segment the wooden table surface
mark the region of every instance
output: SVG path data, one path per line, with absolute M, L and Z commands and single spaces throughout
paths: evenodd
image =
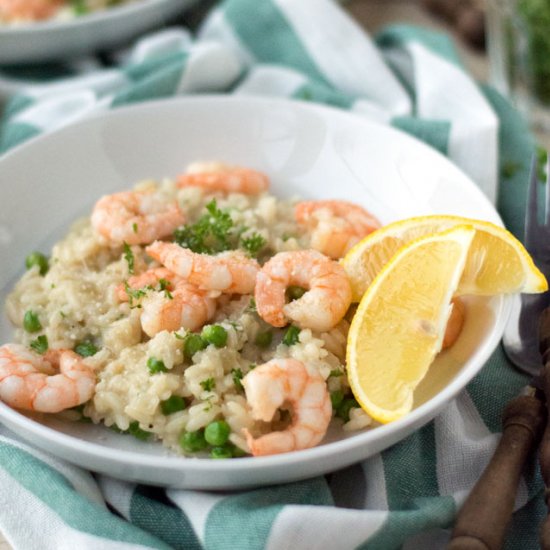
M 374 31 L 384 25 L 393 22 L 404 22 L 417 24 L 439 30 L 443 30 L 453 34 L 453 29 L 425 12 L 420 6 L 420 2 L 416 0 L 349 0 L 344 4 L 349 13 L 369 31 Z M 477 80 L 485 81 L 487 77 L 487 58 L 481 53 L 477 52 L 466 46 L 458 39 L 456 43 L 465 66 Z M 11 546 L 0 533 L 0 550 L 12 550 Z M 24 523 L 24 518 L 22 518 L 22 528 Z M 22 548 L 16 550 L 27 550 Z

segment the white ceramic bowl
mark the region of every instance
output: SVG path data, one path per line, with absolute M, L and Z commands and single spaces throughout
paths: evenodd
M 441 213 L 468 216 L 501 223 L 497 213 L 475 185 L 442 155 L 406 134 L 335 109 L 284 100 L 216 97 L 198 97 L 157 102 L 117 110 L 33 140 L 0 159 L 0 296 L 1 302 L 23 270 L 24 258 L 30 250 L 49 251 L 76 217 L 86 214 L 100 195 L 127 188 L 140 179 L 175 175 L 194 159 L 216 159 L 261 169 L 272 177 L 272 191 L 281 196 L 296 194 L 309 198 L 345 198 L 362 204 L 386 222 L 415 215 Z M 44 415 L 31 418 L 0 403 L 0 421 L 39 447 L 78 465 L 124 479 L 174 487 L 210 489 L 240 488 L 292 481 L 336 470 L 386 449 L 432 419 L 479 371 L 500 340 L 511 303 L 506 298 L 471 299 L 465 328 L 456 345 L 440 355 L 415 394 L 415 408 L 409 415 L 393 423 L 362 432 L 346 433 L 333 426 L 324 442 L 316 448 L 269 457 L 232 460 L 186 459 L 169 453 L 158 443 L 145 443 L 98 426 L 66 422 Z M 10 341 L 13 333 L 5 317 L 0 321 L 0 341 Z
M 171 21 L 174 17 L 181 14 L 199 0 L 135 0 L 135 2 L 67 20 L 52 20 L 15 26 L 0 25 L 0 64 L 33 63 L 79 57 L 100 50 L 105 51 L 115 48 L 129 46 L 132 39 L 149 30 L 160 27 Z

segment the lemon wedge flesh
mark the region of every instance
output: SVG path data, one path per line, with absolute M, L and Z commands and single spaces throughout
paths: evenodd
M 453 216 L 435 215 L 411 218 L 389 224 L 373 232 L 353 247 L 342 260 L 342 264 L 351 282 L 354 302 L 358 302 L 368 287 L 382 268 L 403 245 L 425 235 L 433 234 L 460 225 L 472 225 L 476 230 L 461 279 L 457 289 L 457 295 L 492 295 L 504 293 L 539 293 L 548 290 L 547 280 L 534 264 L 529 254 L 518 240 L 507 230 L 490 222 Z
M 362 408 L 377 421 L 384 423 L 396 420 L 412 410 L 414 389 L 425 376 L 435 356 L 440 350 L 451 308 L 450 303 L 460 281 L 468 256 L 468 251 L 476 236 L 476 229 L 467 225 L 460 225 L 449 230 L 416 239 L 403 246 L 379 272 L 363 295 L 350 327 L 347 346 L 347 370 L 352 391 Z

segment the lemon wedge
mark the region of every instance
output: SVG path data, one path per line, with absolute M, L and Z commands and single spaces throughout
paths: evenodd
M 440 350 L 451 308 L 450 303 L 460 281 L 468 256 L 468 252 L 478 232 L 470 225 L 460 225 L 449 230 L 416 239 L 403 246 L 377 274 L 364 294 L 352 321 L 348 336 L 347 351 L 347 368 L 351 389 L 362 408 L 377 421 L 384 423 L 396 420 L 412 410 L 414 389 L 425 376 L 435 356 Z
M 403 245 L 420 237 L 449 229 L 458 225 L 472 225 L 476 231 L 469 252 L 464 271 L 457 289 L 457 294 L 488 295 L 519 292 L 528 293 L 539 293 L 548 290 L 548 284 L 543 274 L 537 269 L 530 256 L 523 246 L 509 231 L 490 222 L 453 216 L 434 215 L 406 219 L 389 224 L 370 234 L 352 248 L 341 261 L 350 279 L 354 301 L 358 302 L 368 287 L 382 268 Z

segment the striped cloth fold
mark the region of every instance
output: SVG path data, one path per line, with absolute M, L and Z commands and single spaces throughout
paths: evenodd
M 277 96 L 329 104 L 401 129 L 432 145 L 460 166 L 495 203 L 508 228 L 519 236 L 522 232 L 527 165 L 534 143 L 522 120 L 498 94 L 473 82 L 461 65 L 447 36 L 406 25 L 387 28 L 373 40 L 334 2 L 323 0 L 226 0 L 211 12 L 195 36 L 180 28 L 167 29 L 142 38 L 131 50 L 116 55 L 116 66 L 91 70 L 55 81 L 24 83 L 6 105 L 0 125 L 0 152 L 4 152 L 33 137 L 116 106 L 176 95 L 215 92 Z M 469 386 L 435 420 L 386 451 L 340 472 L 295 483 L 247 491 L 218 493 L 153 488 L 91 474 L 34 448 L 0 426 L 0 528 L 14 548 L 27 550 L 156 548 L 215 549 L 308 548 L 323 549 L 427 549 L 444 547 L 457 510 L 480 475 L 498 442 L 501 410 L 527 380 L 513 369 L 499 347 Z M 516 509 L 505 547 L 509 549 L 537 548 L 536 526 L 545 515 L 540 474 L 534 461 L 525 467 L 516 501 Z

